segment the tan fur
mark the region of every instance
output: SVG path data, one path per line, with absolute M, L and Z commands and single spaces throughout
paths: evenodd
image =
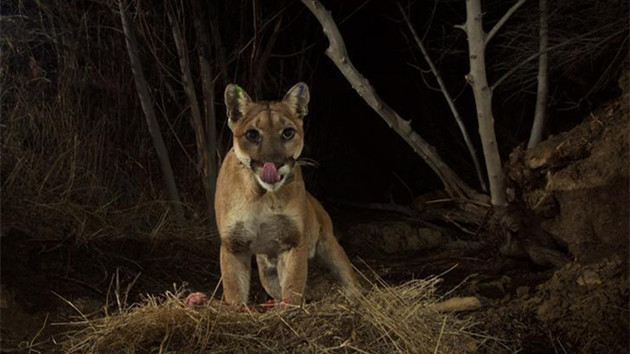
M 300 304 L 304 295 L 309 258 L 317 255 L 328 267 L 349 294 L 356 294 L 358 286 L 350 261 L 334 236 L 331 219 L 318 201 L 306 191 L 300 168 L 296 162 L 303 148 L 303 133 L 302 120 L 307 111 L 308 87 L 301 82 L 290 90 L 281 102 L 252 102 L 248 95 L 237 86 L 231 84 L 226 90 L 226 107 L 228 111 L 229 125 L 233 133 L 234 145 L 223 162 L 218 177 L 215 203 L 216 219 L 221 239 L 220 262 L 225 300 L 229 303 L 238 304 L 247 303 L 248 297 L 252 255 L 256 256 L 261 281 L 268 294 L 278 301 Z M 265 184 L 258 176 L 264 162 L 275 162 L 282 180 L 274 184 Z M 253 143 L 247 137 L 247 130 L 256 129 L 263 136 L 259 142 Z M 284 139 L 281 134 L 287 127 L 296 131 L 292 139 Z

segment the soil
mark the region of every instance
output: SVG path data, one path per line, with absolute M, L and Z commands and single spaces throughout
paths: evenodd
M 508 168 L 513 198 L 521 200 L 537 217 L 542 228 L 571 262 L 560 269 L 539 267 L 525 259 L 512 259 L 500 255 L 498 236 L 482 232 L 466 233 L 446 223 L 432 227 L 424 221 L 393 213 L 330 208 L 344 246 L 357 268 L 369 277 L 377 275 L 387 283 L 394 284 L 438 274 L 444 279 L 440 289 L 442 295 L 478 296 L 485 305 L 479 310 L 458 315 L 472 317 L 480 331 L 489 337 L 501 339 L 488 348 L 488 352 L 559 353 L 628 353 L 629 340 L 628 201 L 628 118 L 627 101 L 621 100 L 604 107 L 571 131 L 551 138 L 533 150 L 518 149 L 512 154 Z M 0 303 L 1 315 L 1 348 L 3 352 L 25 351 L 58 352 L 67 332 L 74 328 L 68 323 L 109 311 L 116 302 L 134 303 L 145 293 L 158 294 L 185 284 L 190 290 L 212 293 L 219 279 L 216 237 L 209 235 L 193 244 L 182 238 L 165 240 L 120 238 L 110 242 L 76 243 L 71 239 L 56 241 L 3 227 L 1 240 L 2 274 Z M 309 280 L 309 301 L 314 301 L 329 292 L 331 280 L 315 265 Z M 267 298 L 254 278 L 252 301 L 262 304 Z

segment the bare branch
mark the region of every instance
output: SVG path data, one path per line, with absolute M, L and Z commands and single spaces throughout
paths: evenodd
M 403 119 L 377 95 L 374 89 L 367 79 L 360 74 L 349 59 L 343 39 L 329 11 L 317 0 L 301 0 L 304 4 L 315 16 L 322 26 L 324 33 L 330 42 L 326 54 L 338 68 L 357 92 L 387 123 L 390 127 L 396 131 L 433 170 L 440 178 L 444 184 L 447 192 L 456 199 L 468 198 L 475 199 L 483 198 L 464 183 L 445 163 L 434 148 L 430 145 L 411 128 L 410 122 Z
M 507 21 L 527 0 L 519 0 L 509 9 L 506 12 L 498 22 L 494 26 L 487 35 L 484 42 L 485 47 Z
M 549 52 L 569 45 L 585 37 L 589 36 L 602 30 L 608 27 L 617 25 L 617 23 L 611 23 L 611 24 L 598 28 L 588 32 L 576 37 L 574 37 L 563 42 L 547 48 L 544 52 L 540 51 L 536 53 L 531 55 L 514 66 L 504 74 L 491 86 L 491 90 L 493 91 L 504 81 L 518 70 L 531 61 L 537 59 L 541 55 Z M 623 29 L 624 33 L 627 29 Z
M 213 81 L 213 74 L 210 62 L 210 47 L 211 49 L 210 32 L 205 21 L 203 3 L 199 0 L 192 0 L 194 24 L 198 39 L 199 44 L 197 49 L 200 72 L 203 97 L 205 146 L 204 149 L 204 162 L 207 167 L 206 172 L 202 177 L 204 180 L 204 188 L 206 192 L 206 198 L 207 208 L 209 212 L 209 220 L 214 221 L 214 208 L 215 186 L 217 174 L 216 145 L 216 117 L 214 96 L 215 94 L 215 85 Z
M 178 190 L 175 181 L 167 149 L 162 136 L 156 116 L 151 95 L 143 71 L 136 39 L 135 34 L 131 26 L 131 22 L 128 16 L 123 0 L 118 1 L 122 25 L 131 66 L 137 91 L 146 120 L 148 127 L 160 164 L 161 171 L 167 188 L 167 195 L 176 218 L 182 223 L 184 220 L 184 213 L 182 208 Z
M 401 4 L 398 2 L 399 9 L 413 37 L 423 56 L 427 62 L 439 86 L 456 121 L 461 132 L 475 168 L 477 176 L 481 189 L 485 192 L 487 192 L 487 188 L 484 177 L 483 177 L 477 154 L 463 121 L 455 105 L 451 96 L 433 62 L 422 42 L 418 36 L 409 19 Z
M 214 181 L 210 180 L 214 167 L 210 161 L 210 156 L 214 156 L 214 153 L 207 150 L 206 133 L 202 119 L 200 106 L 192 77 L 188 49 L 177 20 L 172 12 L 169 9 L 167 16 L 171 26 L 173 38 L 178 54 L 183 86 L 189 102 L 192 126 L 195 133 L 197 152 L 198 169 L 201 173 L 204 190 L 210 214 L 212 210 L 214 195 Z
M 456 297 L 437 303 L 431 305 L 430 307 L 434 310 L 440 312 L 449 312 L 447 313 L 456 312 L 473 311 L 481 308 L 482 304 L 480 300 L 476 297 Z
M 170 23 L 174 41 L 178 54 L 183 86 L 189 102 L 191 113 L 192 123 L 195 133 L 199 163 L 199 169 L 204 168 L 202 161 L 202 156 L 204 155 L 205 137 L 199 104 L 193 82 L 187 47 L 182 34 L 177 20 L 171 11 L 167 11 L 167 15 Z

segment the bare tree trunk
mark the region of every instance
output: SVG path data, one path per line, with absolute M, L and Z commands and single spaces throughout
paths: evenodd
M 192 126 L 195 132 L 198 160 L 198 169 L 201 173 L 203 185 L 207 203 L 211 214 L 213 210 L 212 205 L 214 201 L 214 182 L 210 178 L 211 169 L 215 166 L 211 165 L 209 156 L 210 154 L 207 148 L 204 125 L 202 122 L 201 113 L 192 77 L 187 47 L 179 27 L 177 20 L 173 14 L 169 11 L 167 15 L 170 22 L 174 40 L 179 57 L 180 66 L 182 78 L 182 83 L 190 105 L 191 117 Z
M 459 127 L 474 165 L 478 180 L 481 188 L 483 192 L 487 192 L 487 186 L 481 170 L 476 150 L 473 145 L 467 130 L 450 94 L 445 85 L 431 58 L 425 48 L 422 42 L 418 36 L 401 4 L 399 3 L 399 8 L 410 31 L 423 56 L 427 62 L 438 84 Z
M 548 56 L 547 52 L 548 42 L 547 0 L 539 0 L 540 24 L 539 37 L 540 35 L 540 47 L 539 52 L 542 53 L 539 57 L 539 63 L 537 81 L 537 95 L 534 119 L 533 124 L 528 143 L 528 148 L 535 147 L 542 139 L 543 131 L 546 124 L 548 93 Z
M 528 211 L 521 213 L 518 209 L 508 210 L 508 205 L 504 174 L 497 146 L 492 109 L 492 89 L 488 86 L 485 62 L 485 47 L 492 36 L 487 37 L 483 30 L 482 21 L 482 13 L 480 0 L 466 0 L 467 22 L 461 27 L 467 32 L 469 48 L 470 71 L 467 78 L 473 89 L 479 125 L 479 131 L 482 141 L 490 185 L 491 201 L 495 211 L 494 215 L 501 229 L 507 236 L 506 244 L 501 250 L 505 255 L 516 256 L 528 255 L 532 261 L 540 265 L 551 265 L 559 267 L 567 263 L 568 259 L 561 253 L 543 245 L 531 235 L 527 233 L 527 227 L 532 220 L 526 216 Z M 502 18 L 489 33 L 494 34 L 525 0 L 519 0 Z
M 410 122 L 403 119 L 377 95 L 371 84 L 358 72 L 349 59 L 343 39 L 329 11 L 317 0 L 301 0 L 304 4 L 315 16 L 322 26 L 323 30 L 329 41 L 329 46 L 325 53 L 338 68 L 361 97 L 386 121 L 390 128 L 394 129 L 434 171 L 442 181 L 447 192 L 455 199 L 461 200 L 472 199 L 483 199 L 483 197 L 465 184 L 454 171 L 450 169 L 431 145 L 430 145 L 411 128 Z
M 167 197 L 171 203 L 171 207 L 176 217 L 180 222 L 184 221 L 184 214 L 170 161 L 166 147 L 160 131 L 148 86 L 145 78 L 139 56 L 138 48 L 135 35 L 131 25 L 123 0 L 119 0 L 119 7 L 122 25 L 131 66 L 138 94 L 152 140 L 157 153 L 160 164 L 161 171 L 167 188 Z
M 193 9 L 194 23 L 199 43 L 198 55 L 201 75 L 204 105 L 204 116 L 206 144 L 207 164 L 208 169 L 206 177 L 210 186 L 206 194 L 206 198 L 210 222 L 212 223 L 214 219 L 214 198 L 217 174 L 216 143 L 216 115 L 214 107 L 214 100 L 215 88 L 212 69 L 209 62 L 210 54 L 210 37 L 208 28 L 205 22 L 203 5 L 200 0 L 192 0 Z
M 221 35 L 217 20 L 218 19 L 217 10 L 217 5 L 213 2 L 208 2 L 207 6 L 211 13 L 210 13 L 207 21 L 209 24 L 209 29 L 215 54 L 216 63 L 216 68 L 219 73 L 219 86 L 225 88 L 230 82 L 227 72 L 228 72 L 228 62 L 224 47 L 222 43 Z M 218 129 L 215 135 L 216 137 L 216 141 L 215 145 L 218 156 L 217 163 L 223 157 L 229 148 L 223 141 L 223 133 L 227 128 L 227 123 L 224 123 L 222 128 Z M 213 83 L 215 82 L 213 78 Z
M 486 72 L 485 55 L 486 34 L 483 30 L 480 0 L 466 0 L 467 21 L 462 27 L 468 35 L 470 71 L 466 77 L 473 90 L 475 100 L 479 130 L 483 148 L 490 188 L 491 202 L 494 207 L 503 208 L 507 206 L 507 199 L 505 187 L 505 178 L 499 153 L 494 128 L 494 119 L 492 109 L 492 91 L 488 85 Z

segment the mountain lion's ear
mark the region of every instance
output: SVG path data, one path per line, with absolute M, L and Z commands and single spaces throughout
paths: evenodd
M 224 96 L 229 127 L 232 128 L 233 124 L 243 117 L 247 106 L 251 101 L 250 96 L 239 86 L 235 84 L 229 84 L 226 88 Z
M 304 83 L 300 82 L 293 86 L 287 93 L 283 98 L 283 102 L 288 105 L 294 115 L 298 118 L 302 119 L 307 115 L 308 111 L 308 104 L 310 99 L 310 95 L 308 86 Z

